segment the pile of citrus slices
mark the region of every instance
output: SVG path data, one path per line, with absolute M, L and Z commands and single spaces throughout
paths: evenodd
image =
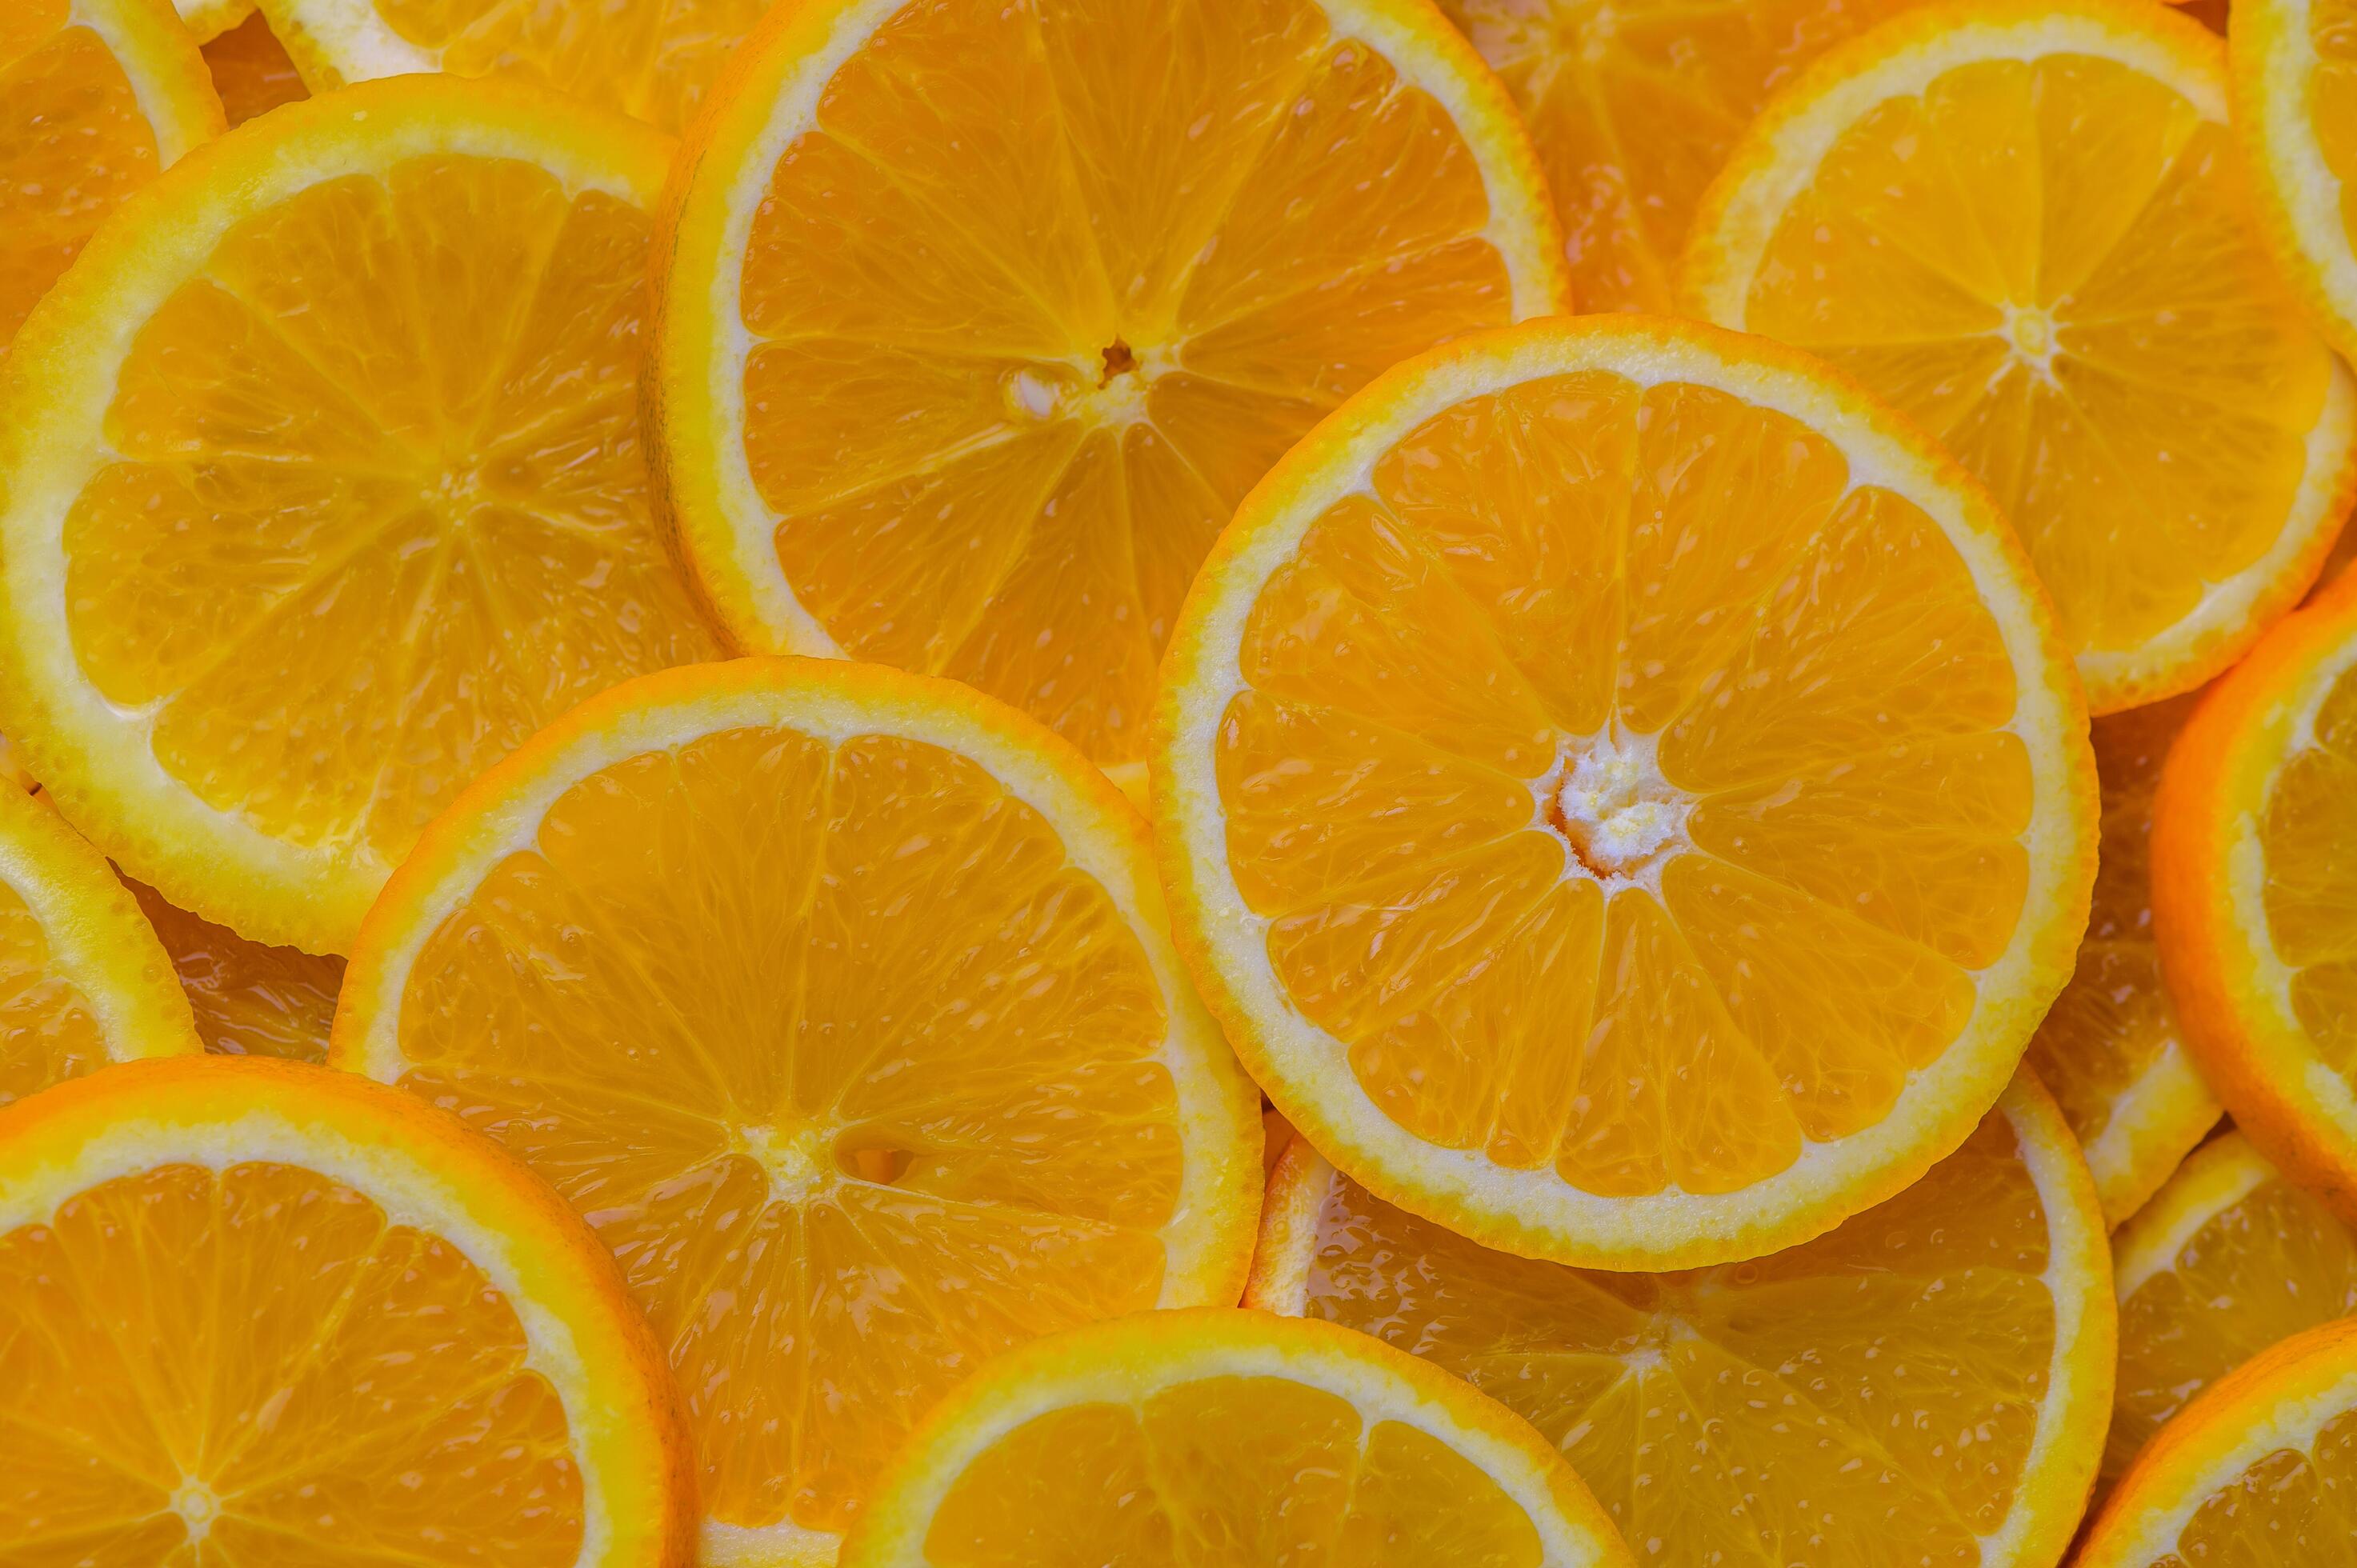
M 0 0 L 0 1566 L 32 1568 L 2060 1568 L 2343 1567 L 2357 1531 L 2357 0 Z

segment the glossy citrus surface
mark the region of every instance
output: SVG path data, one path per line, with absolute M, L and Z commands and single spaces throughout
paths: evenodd
M 732 633 L 747 648 L 848 655 L 957 678 L 1040 717 L 1103 766 L 1137 765 L 1160 656 L 1194 569 L 1247 488 L 1325 412 L 1395 360 L 1469 330 L 1567 307 L 1559 238 L 1524 132 L 1477 56 L 1426 7 L 1398 0 L 1040 0 L 1037 5 L 829 0 L 777 12 L 682 156 L 662 258 L 656 403 L 664 483 L 697 575 Z
M 1807 1245 L 1751 1262 L 1665 1275 L 1578 1271 L 1494 1252 L 1382 1202 L 1298 1143 L 1273 1181 L 1248 1303 L 1362 1329 L 1465 1378 L 1532 1421 L 1587 1481 L 1641 1563 L 1688 1563 L 1772 1561 L 1783 1541 L 1810 1541 L 1810 1560 L 1858 1568 L 1956 1563 L 2053 1563 L 2077 1523 L 2110 1410 L 2113 1316 L 2101 1216 L 2083 1165 L 2052 1101 L 2025 1079 L 1955 1153 L 1904 1194 Z
M 1583 1568 L 1627 1563 L 1629 1554 L 1578 1480 L 1528 1425 L 1473 1390 L 1363 1336 L 1254 1313 L 1215 1311 L 1144 1315 L 1067 1333 L 1002 1357 L 945 1404 L 897 1460 L 842 1559 L 847 1568 L 972 1568 L 1012 1563 L 1062 1568 L 1113 1562 L 1141 1568 L 1273 1563 L 1331 1568 Z
M 16 1562 L 148 1568 L 490 1560 L 521 1568 L 686 1568 L 693 1537 L 674 1397 L 612 1267 L 586 1229 L 497 1149 L 404 1096 L 318 1069 L 196 1058 L 118 1068 L 0 1111 L 0 1343 L 9 1348 L 0 1410 L 10 1461 L 0 1468 L 0 1538 Z
M 2357 394 L 2264 247 L 2245 163 L 2229 128 L 2224 48 L 2190 17 L 2144 0 L 1966 0 L 1915 12 L 1825 58 L 1749 131 L 1698 215 L 1684 280 L 1687 304 L 1711 320 L 1801 345 L 1853 372 L 1936 436 L 1996 494 L 2052 593 L 2098 714 L 2190 691 L 2226 667 L 2307 590 L 2347 509 L 2357 449 Z
M 454 1110 L 519 1153 L 593 1220 L 668 1348 L 694 1423 L 713 1552 L 825 1560 L 884 1462 L 920 1414 L 986 1355 L 1037 1334 L 1128 1310 L 1232 1301 L 1251 1248 L 1262 1136 L 1254 1098 L 1178 974 L 1138 822 L 1107 783 L 1044 731 L 966 690 L 845 661 L 748 660 L 651 676 L 578 711 L 487 777 L 438 823 L 370 918 L 347 981 L 332 1058 Z
M 1156 813 L 1183 944 L 1256 1078 L 1294 1123 L 1371 1189 L 1500 1247 L 1607 1267 L 1665 1266 L 1756 1254 L 1816 1233 L 1902 1186 L 1964 1137 L 2002 1089 L 2070 961 L 2093 873 L 2093 781 L 2075 685 L 2028 571 L 1983 494 L 1911 433 L 1796 355 L 1706 328 L 1601 316 L 1494 334 L 1402 366 L 1312 435 L 1253 497 L 1207 566 L 1173 651 L 1156 757 Z
M 520 89 L 416 77 L 273 112 L 158 180 L 15 351 L 5 392 L 6 597 L 0 645 L 11 731 L 69 818 L 170 901 L 261 940 L 338 952 L 419 830 L 477 772 L 580 698 L 628 676 L 716 650 L 652 527 L 636 416 L 649 204 L 668 148 L 646 128 Z

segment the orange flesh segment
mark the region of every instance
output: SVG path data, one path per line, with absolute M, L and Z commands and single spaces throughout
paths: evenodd
M 914 1419 L 982 1358 L 1037 1334 L 1157 1304 L 1183 1161 L 1173 1079 L 1156 1057 L 1168 1024 L 1148 959 L 1101 885 L 1071 865 L 1049 824 L 965 759 L 922 743 L 864 736 L 833 746 L 787 730 L 744 728 L 621 761 L 572 787 L 550 808 L 533 847 L 510 855 L 431 936 L 410 972 L 399 1014 L 404 1084 L 513 1147 L 582 1210 L 617 1253 L 680 1375 L 699 1443 L 705 1509 L 726 1523 L 839 1529 Z
M 2357 1491 L 2357 1411 L 2349 1411 L 2326 1421 L 2305 1449 L 2286 1447 L 2266 1455 L 2203 1500 L 2178 1534 L 2178 1551 L 2156 1560 L 2151 1568 L 2187 1568 L 2190 1564 L 2244 1562 L 2276 1564 L 2331 1563 L 2346 1556 L 2349 1540 L 2357 1535 L 2357 1509 L 2350 1500 Z
M 0 881 L 0 1104 L 5 1104 L 59 1081 L 87 1073 L 113 1059 L 106 1039 L 87 997 L 74 983 L 56 972 L 50 941 L 38 918 L 16 889 Z
M 1748 328 L 1810 349 L 1853 371 L 1939 438 L 1993 491 L 2055 597 L 2066 639 L 2080 650 L 2131 651 L 2194 614 L 2210 587 L 2250 568 L 2276 543 L 2309 467 L 2307 441 L 2324 413 L 2332 363 L 2262 248 L 2233 136 L 2159 81 L 2110 59 L 2063 54 L 1957 65 L 1919 96 L 1887 100 L 1840 134 L 1766 244 L 1745 306 Z
M 1581 310 L 1673 311 L 1675 268 L 1701 196 L 1760 106 L 1777 89 L 1826 49 L 1921 0 L 1681 0 L 1680 4 L 1631 5 L 1624 0 L 1441 0 L 1442 9 L 1499 73 L 1530 125 L 1566 236 L 1576 298 Z
M 1343 1397 L 1277 1377 L 1213 1376 L 1163 1389 L 1135 1406 L 1102 1402 L 1071 1406 L 1032 1419 L 995 1442 L 968 1464 L 942 1498 L 925 1538 L 924 1558 L 937 1568 L 1032 1568 L 1035 1564 L 1114 1562 L 1140 1568 L 1216 1563 L 1398 1568 L 1444 1562 L 1465 1568 L 1540 1568 L 1545 1549 L 1526 1511 L 1466 1458 L 1428 1434 L 1394 1420 L 1369 1423 Z
M 565 1417 L 554 1388 L 525 1364 L 525 1337 L 510 1302 L 447 1240 L 394 1223 L 365 1195 L 298 1167 L 248 1162 L 220 1171 L 174 1164 L 103 1182 L 66 1201 L 52 1220 L 0 1235 L 0 1342 L 9 1345 L 9 1377 L 0 1380 L 0 1426 L 12 1458 L 0 1471 L 0 1536 L 33 1562 L 305 1563 L 328 1568 L 447 1559 L 454 1541 L 490 1561 L 522 1565 L 574 1563 L 582 1550 L 585 1511 Z
M 159 169 L 157 142 L 124 68 L 93 29 L 70 24 L 68 0 L 11 0 L 0 25 L 0 351 L 4 351 L 32 308 L 77 254 L 102 220 Z
M 205 43 L 202 51 L 231 125 L 235 126 L 283 104 L 309 96 L 296 68 L 262 13 L 255 11 L 239 24 Z
M 228 1055 L 257 1055 L 314 1062 L 323 1061 L 345 966 L 343 959 L 311 955 L 291 948 L 260 944 L 174 906 L 146 886 L 125 879 L 171 960 L 178 980 L 190 1003 L 199 1035 L 209 1052 Z
M 93 478 L 66 519 L 68 625 L 84 671 L 111 701 L 151 708 L 156 757 L 200 798 L 294 843 L 399 862 L 428 819 L 480 770 L 580 699 L 638 672 L 717 655 L 652 527 L 637 433 L 636 379 L 649 218 L 604 194 L 570 198 L 543 168 L 504 159 L 421 156 L 374 177 L 330 179 L 246 220 L 142 328 L 124 366 L 105 432 L 121 458 Z
M 1767 1543 L 1809 1539 L 1832 1562 L 1879 1562 L 1885 1542 L 1905 1541 L 1907 1562 L 1970 1564 L 2013 1506 L 2047 1391 L 2056 1331 L 2046 1215 L 2009 1122 L 1993 1112 L 1963 1147 L 1912 1188 L 1816 1241 L 1756 1262 L 1659 1275 L 1577 1270 L 1492 1251 L 1385 1204 L 1337 1174 L 1317 1216 L 1304 1313 L 1376 1335 L 1467 1379 L 1523 1416 L 1563 1451 L 1643 1561 L 1754 1562 Z
M 2257 830 L 2265 874 L 2263 900 L 2274 957 L 2292 971 L 2288 983 L 2292 1009 L 2322 1065 L 2347 1079 L 2357 1080 L 2357 670 L 2341 674 L 2318 712 L 2310 741 L 2286 757 L 2273 779 Z
M 1441 106 L 1361 43 L 1335 38 L 1308 0 L 1154 5 L 1087 0 L 1039 15 L 955 0 L 895 16 L 829 81 L 815 119 L 778 164 L 743 262 L 743 321 L 756 340 L 745 368 L 745 454 L 761 499 L 775 510 L 777 555 L 798 601 L 850 655 L 953 676 L 1031 712 L 1105 765 L 1137 760 L 1158 660 L 1194 570 L 1245 489 L 1324 413 L 1398 358 L 1513 315 L 1504 258 L 1481 234 L 1491 216 L 1480 166 Z
M 1244 690 L 1228 707 L 1216 750 L 1230 863 L 1295 1005 L 1340 1043 L 1361 1086 L 1417 1136 L 1605 1194 L 1734 1190 L 1787 1167 L 1805 1139 L 1834 1139 L 1871 1124 L 1964 1028 L 1975 1001 L 1971 971 L 2005 950 L 2026 897 L 2032 786 L 2028 752 L 2011 732 L 2016 678 L 1997 629 L 1953 545 L 1910 501 L 1850 481 L 1839 452 L 1788 418 L 1704 388 L 1583 372 L 1465 401 L 1404 439 L 1375 466 L 1373 493 L 1338 503 L 1263 587 L 1240 648 Z M 1656 769 L 1648 789 L 1680 823 L 1651 857 L 1615 861 L 1555 813 L 1582 759 L 1619 754 Z
M 2349 0 L 2314 0 L 2308 9 L 2309 42 L 2318 60 L 2309 85 L 2313 96 L 2309 123 L 2329 171 L 2341 184 L 2343 229 L 2357 234 L 2357 5 Z

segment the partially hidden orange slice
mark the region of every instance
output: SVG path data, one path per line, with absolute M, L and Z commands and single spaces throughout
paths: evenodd
M 651 406 L 662 483 L 684 554 L 732 637 L 746 650 L 845 655 L 957 678 L 1038 716 L 1134 784 L 1160 655 L 1194 570 L 1246 489 L 1322 414 L 1389 364 L 1446 338 L 1570 306 L 1559 238 L 1534 156 L 1511 102 L 1469 47 L 1421 0 L 1059 0 L 1012 8 L 982 1 L 825 0 L 776 9 L 683 149 L 657 252 L 657 374 Z
M 717 651 L 651 520 L 637 414 L 645 258 L 669 144 L 643 125 L 513 86 L 419 76 L 280 108 L 210 145 L 144 189 L 93 243 L 14 347 L 0 398 L 0 720 L 70 821 L 170 902 L 259 941 L 338 953 L 422 826 L 481 769 L 584 696 L 640 672 Z
M 237 27 L 253 14 L 254 0 L 170 0 L 174 9 L 191 35 L 201 43 L 208 42 Z
M 203 53 L 230 125 L 240 124 L 282 104 L 301 100 L 308 94 L 290 58 L 258 12 L 205 43 Z
M 222 110 L 194 40 L 164 0 L 10 0 L 0 16 L 0 354 L 4 352 L 35 304 L 79 253 L 95 229 L 126 197 L 222 129 Z
M 2229 38 L 2236 123 L 2255 176 L 2266 237 L 2293 284 L 2312 307 L 2323 330 L 2345 357 L 2357 352 L 2357 227 L 2342 191 L 2357 170 L 2357 8 L 2349 0 L 2236 0 Z
M 1565 1455 L 1644 1560 L 1683 1563 L 1774 1562 L 1806 1539 L 1810 1560 L 1868 1568 L 1912 1568 L 1924 1563 L 2054 1563 L 2077 1527 L 2110 1418 L 2115 1316 L 2101 1211 L 2072 1135 L 2050 1098 L 2024 1077 L 1957 1151 L 1906 1192 L 1813 1242 L 1750 1262 L 1661 1275 L 1577 1270 L 1492 1251 L 1377 1199 L 1298 1141 L 1272 1180 L 1247 1305 L 1361 1329 L 1466 1379 L 1525 1417 Z
M 651 675 L 586 704 L 486 775 L 430 831 L 368 918 L 346 979 L 330 1058 L 455 1111 L 514 1150 L 592 1219 L 667 1348 L 688 1403 L 701 1473 L 707 1563 L 832 1563 L 837 1538 L 915 1421 L 984 1358 L 1036 1335 L 1137 1309 L 1232 1303 L 1249 1260 L 1263 1167 L 1257 1100 L 1188 987 L 1169 940 L 1143 825 L 1111 784 L 1048 731 L 963 687 L 840 660 L 750 660 Z
M 1825 56 L 1761 113 L 1702 203 L 1684 266 L 1682 296 L 1695 315 L 1799 345 L 1846 369 L 1929 430 L 1992 490 L 2054 597 L 2096 714 L 2113 713 L 2194 689 L 2233 664 L 2316 580 L 2357 484 L 2357 389 L 2267 252 L 2248 167 L 2230 127 L 2224 46 L 2192 19 L 2149 0 L 1958 0 L 1910 12 Z
M 324 1060 L 345 961 L 251 941 L 233 931 L 172 906 L 152 888 L 133 882 L 130 888 L 165 950 L 192 1010 L 199 1036 L 208 1050 L 227 1055 L 257 1055 L 317 1062 Z
M 1803 1240 L 1901 1188 L 1964 1139 L 1999 1095 L 2072 961 L 2093 869 L 2096 791 L 2077 685 L 2045 599 L 1986 495 L 1900 420 L 1800 354 L 1700 326 L 1599 316 L 1492 333 L 1400 366 L 1319 427 L 1254 492 L 1206 564 L 1174 639 L 1156 732 L 1155 817 L 1183 952 L 1254 1077 L 1312 1144 L 1378 1196 L 1500 1249 L 1602 1268 L 1662 1268 L 1752 1256 Z
M 691 1568 L 694 1498 L 674 1391 L 609 1258 L 553 1194 L 494 1146 L 407 1096 L 316 1067 L 202 1057 L 114 1068 L 0 1110 L 0 1421 L 9 1457 L 0 1467 L 0 1541 L 25 1563 L 199 1564 L 497 1562 L 504 1568 Z
M 1015 1350 L 988 1365 L 937 1412 L 894 1463 L 842 1558 L 844 1568 L 982 1568 L 985 1565 L 1116 1563 L 1129 1568 L 1275 1563 L 1322 1568 L 1622 1568 L 1634 1561 L 1579 1481 L 1529 1425 L 1473 1389 L 1365 1336 L 1254 1312 L 1151 1313 L 1076 1330 Z

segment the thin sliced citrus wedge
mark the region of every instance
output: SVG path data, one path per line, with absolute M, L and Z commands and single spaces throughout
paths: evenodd
M 1528 122 L 1563 222 L 1576 294 L 1582 309 L 1665 312 L 1673 303 L 1675 269 L 1696 203 L 1748 124 L 1771 92 L 1825 49 L 1921 0 L 1439 0 L 1442 8 L 1496 70 Z
M 1684 265 L 1684 296 L 1697 316 L 1803 346 L 1850 371 L 1941 439 L 1995 494 L 2054 596 L 2096 714 L 2110 713 L 2193 689 L 2232 664 L 2316 579 L 2357 481 L 2357 392 L 2266 254 L 2246 171 L 2229 132 L 2223 46 L 2194 21 L 2147 0 L 1964 0 L 1910 13 L 1825 56 L 1758 119 L 1702 204 Z
M 1811 1243 L 1754 1262 L 1664 1275 L 1586 1272 L 1492 1251 L 1376 1199 L 1298 1141 L 1273 1178 L 1247 1305 L 1361 1328 L 1467 1379 L 1530 1420 L 1566 1457 L 1646 1561 L 1694 1563 L 1783 1562 L 1791 1541 L 1810 1541 L 1809 1559 L 1859 1568 L 1911 1568 L 1925 1563 L 2054 1563 L 2078 1525 L 2110 1413 L 2115 1318 L 2101 1212 L 2076 1144 L 2052 1100 L 2025 1076 L 1959 1149 L 1903 1194 Z
M 2187 1568 L 2192 1564 L 2250 1564 L 2254 1568 L 2341 1568 L 2349 1562 L 2357 1515 L 2357 1318 L 2319 1326 L 2258 1357 L 2189 1406 L 2149 1444 L 2101 1513 L 2074 1562 L 2074 1568 Z
M 2237 0 L 2228 38 L 2237 124 L 2255 174 L 2266 237 L 2330 338 L 2344 356 L 2357 354 L 2357 234 L 2342 189 L 2357 170 L 2357 5 L 2350 0 Z
M 1527 1423 L 1469 1386 L 1363 1335 L 1254 1312 L 1150 1313 L 1079 1329 L 1017 1349 L 986 1366 L 937 1412 L 895 1462 L 843 1554 L 844 1568 L 1071 1568 L 1105 1562 L 1143 1568 L 1284 1563 L 1297 1568 L 1619 1568 L 1633 1560 L 1577 1477 Z
M 2169 746 L 2190 714 L 2197 698 L 2189 695 L 2094 721 L 2090 727 L 2102 792 L 2101 837 L 2090 920 L 2071 979 L 2032 1038 L 2026 1059 L 2054 1095 L 2085 1151 L 2109 1224 L 2116 1226 L 2145 1203 L 2219 1119 L 2221 1108 L 2194 1067 L 2165 991 L 2153 937 L 2147 848 L 2154 796 Z
M 2155 908 L 2162 972 L 2198 1063 L 2243 1132 L 2274 1162 L 2357 1224 L 2357 577 L 2348 578 L 2280 626 L 2244 662 L 2212 689 L 2173 748 L 2158 800 L 2152 845 Z
M 254 13 L 255 0 L 173 0 L 178 16 L 199 42 L 209 42 L 239 26 Z
M 1140 821 L 1099 773 L 1046 730 L 963 687 L 839 660 L 753 660 L 649 676 L 586 704 L 485 776 L 431 830 L 369 918 L 348 973 L 330 1058 L 452 1109 L 513 1148 L 587 1214 L 621 1261 L 683 1384 L 698 1445 L 710 1562 L 821 1562 L 914 1421 L 981 1359 L 1034 1335 L 1135 1309 L 1233 1302 L 1252 1250 L 1263 1151 L 1256 1098 L 1181 978 Z
M 728 631 L 747 649 L 849 656 L 955 677 L 1039 716 L 1103 766 L 1138 771 L 1158 659 L 1195 567 L 1246 489 L 1328 409 L 1394 361 L 1462 332 L 1569 307 L 1560 242 L 1534 154 L 1509 100 L 1467 44 L 1419 0 L 823 1 L 778 8 L 683 151 L 657 254 L 658 325 L 652 403 L 660 474 L 686 554 Z
M 134 882 L 130 887 L 164 948 L 193 1013 L 198 1034 L 208 1050 L 225 1055 L 258 1055 L 316 1062 L 324 1060 L 345 961 L 250 941 L 231 930 L 172 906 L 152 888 Z
M 1491 333 L 1400 366 L 1321 425 L 1254 492 L 1208 562 L 1174 639 L 1156 733 L 1156 822 L 1183 952 L 1243 1058 L 1279 1109 L 1340 1167 L 1383 1197 L 1501 1249 L 1599 1268 L 1669 1268 L 1756 1255 L 1807 1240 L 1905 1186 L 1964 1139 L 2002 1090 L 2071 964 L 2093 874 L 2096 791 L 2077 684 L 2045 599 L 1985 493 L 1910 427 L 1802 354 L 1692 324 L 1601 316 Z
M 2317 1198 L 2285 1179 L 2240 1133 L 2227 1133 L 2194 1153 L 2115 1240 L 2115 1283 L 2120 1306 L 2119 1374 L 2115 1412 L 2103 1467 L 2105 1480 L 2116 1480 L 2154 1433 L 2201 1391 L 2257 1353 L 2319 1324 L 2357 1312 L 2357 1240 Z
M 473 78 L 495 76 L 532 81 L 675 132 L 688 123 L 735 49 L 772 0 L 261 0 L 261 7 L 315 92 L 385 76 L 436 71 Z
M 687 1568 L 694 1561 L 692 1481 L 677 1408 L 656 1348 L 595 1237 L 524 1169 L 443 1114 L 351 1076 L 287 1063 L 196 1058 L 118 1067 L 0 1110 L 0 1420 L 9 1460 L 0 1466 L 0 1535 L 15 1563 L 168 1565 L 302 1563 L 310 1568 L 479 1561 L 511 1568 Z
M 162 0 L 9 0 L 0 18 L 0 353 L 4 353 L 31 309 L 80 252 L 100 222 L 133 192 L 222 129 L 222 110 L 194 40 Z
M 362 86 L 332 102 L 293 103 L 212 144 L 153 184 L 98 238 L 17 342 L 0 388 L 0 713 L 62 811 L 121 865 L 178 905 L 259 940 L 338 953 L 422 826 L 476 773 L 583 696 L 647 670 L 709 656 L 716 648 L 652 525 L 637 434 L 638 340 L 651 202 L 669 147 L 646 127 L 520 88 L 426 77 Z
M 0 787 L 0 1106 L 112 1062 L 192 1053 L 201 1048 L 167 959 L 135 904 L 102 856 L 67 825 L 45 800 Z
M 303 100 L 308 93 L 285 50 L 269 28 L 267 19 L 257 13 L 205 43 L 203 53 L 230 125 L 238 125 L 284 103 Z

